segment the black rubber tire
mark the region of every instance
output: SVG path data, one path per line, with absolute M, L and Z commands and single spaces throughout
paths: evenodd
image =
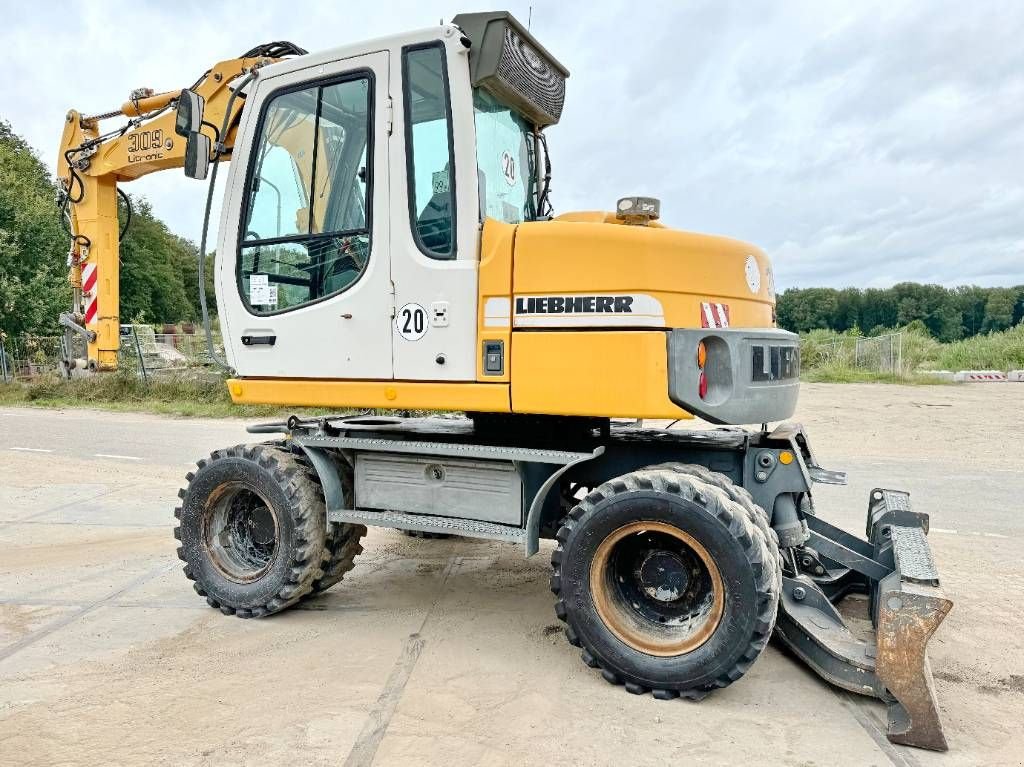
M 354 568 L 354 558 L 364 551 L 361 540 L 367 533 L 367 526 L 355 524 L 328 522 L 324 544 L 324 556 L 321 566 L 322 576 L 314 580 L 310 595 L 321 593 L 344 579 L 345 574 Z M 352 469 L 348 464 L 339 460 L 336 465 L 347 508 L 353 508 L 353 488 Z
M 689 464 L 678 462 L 668 462 L 649 467 L 652 470 L 665 469 L 691 475 L 705 483 L 721 490 L 733 501 L 744 508 L 753 524 L 760 529 L 767 539 L 774 540 L 777 546 L 778 540 L 777 535 L 770 525 L 770 517 L 767 511 L 757 504 L 746 488 L 736 485 L 725 475 L 698 464 Z
M 354 568 L 354 558 L 364 551 L 361 541 L 368 529 L 362 525 L 342 523 L 329 523 L 324 545 L 324 559 L 321 566 L 323 576 L 315 580 L 312 585 L 311 594 L 316 594 L 324 591 L 343 580 L 345 574 Z
M 197 472 L 187 474 L 188 485 L 178 492 L 183 504 L 174 512 L 178 522 L 173 533 L 179 541 L 178 556 L 184 563 L 184 571 L 199 595 L 205 597 L 208 604 L 226 614 L 242 618 L 263 617 L 284 610 L 310 592 L 315 582 L 323 576 L 326 515 L 322 492 L 311 471 L 297 456 L 274 444 L 238 445 L 213 452 L 208 460 L 199 460 Z M 235 483 L 261 497 L 276 515 L 278 528 L 275 550 L 267 571 L 250 582 L 240 582 L 227 576 L 216 564 L 205 541 L 204 522 L 212 497 L 226 483 Z
M 689 474 L 663 469 L 645 469 L 613 479 L 593 490 L 570 512 L 556 536 L 557 546 L 552 557 L 551 589 L 556 596 L 556 616 L 565 623 L 568 642 L 581 648 L 585 665 L 599 669 L 607 682 L 625 685 L 627 691 L 637 694 L 650 692 L 658 699 L 682 697 L 698 699 L 743 677 L 766 646 L 774 628 L 781 589 L 781 574 L 777 544 L 752 524 L 745 509 L 720 490 Z M 662 658 L 636 650 L 618 639 L 598 616 L 590 589 L 590 561 L 600 543 L 621 527 L 638 520 L 664 521 L 690 534 L 706 548 L 721 573 L 725 589 L 723 615 L 707 642 L 688 653 Z

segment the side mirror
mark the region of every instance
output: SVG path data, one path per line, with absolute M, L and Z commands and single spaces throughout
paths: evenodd
M 190 134 L 197 133 L 201 130 L 204 107 L 204 101 L 203 97 L 188 89 L 183 89 L 178 97 L 175 128 L 175 132 L 180 136 L 188 138 Z
M 187 138 L 184 162 L 185 175 L 189 178 L 200 180 L 205 180 L 207 176 L 210 162 L 211 142 L 209 136 L 198 132 L 192 132 Z

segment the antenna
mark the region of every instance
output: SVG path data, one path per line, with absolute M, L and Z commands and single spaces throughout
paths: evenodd
M 528 22 L 527 26 L 529 32 L 531 30 L 530 29 L 532 21 L 532 5 L 529 6 L 528 15 Z

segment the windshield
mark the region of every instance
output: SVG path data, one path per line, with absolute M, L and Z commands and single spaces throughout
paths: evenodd
M 532 126 L 512 109 L 500 103 L 489 92 L 476 88 L 474 94 L 478 173 L 481 217 L 488 217 L 507 223 L 515 223 L 535 219 L 533 136 Z

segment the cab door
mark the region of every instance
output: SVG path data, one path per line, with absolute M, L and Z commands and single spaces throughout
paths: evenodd
M 268 68 L 247 98 L 244 120 L 231 164 L 231 178 L 221 228 L 217 280 L 223 334 L 229 360 L 240 376 L 257 377 L 390 379 L 392 372 L 388 207 L 389 58 L 386 51 L 305 67 L 301 59 Z
M 402 128 L 391 137 L 393 151 L 392 178 L 391 276 L 395 291 L 395 313 L 393 338 L 394 376 L 396 380 L 475 381 L 478 355 L 477 308 L 480 226 L 474 141 L 473 109 L 466 47 L 451 34 L 402 47 L 393 54 L 401 57 L 401 65 L 393 68 L 392 76 L 396 121 Z

